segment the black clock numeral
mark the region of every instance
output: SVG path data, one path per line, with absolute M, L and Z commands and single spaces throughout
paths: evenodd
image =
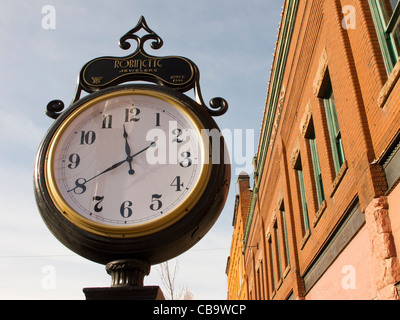
M 131 206 L 132 208 L 133 204 L 131 201 L 127 201 L 123 202 L 120 208 L 120 213 L 123 218 L 129 218 L 132 214 L 133 212 Z
M 70 164 L 68 164 L 68 168 L 73 169 L 77 168 L 79 166 L 80 162 L 80 156 L 78 154 L 74 153 L 70 155 L 68 159 L 70 162 Z
M 137 117 L 140 113 L 141 112 L 139 108 L 132 108 L 128 109 L 129 108 L 125 109 L 125 122 L 129 122 L 132 121 L 137 122 L 141 119 L 138 117 Z
M 162 205 L 161 199 L 162 195 L 158 194 L 153 194 L 152 197 L 151 202 L 153 203 L 150 205 L 150 209 L 154 211 L 157 211 L 161 209 Z
M 181 178 L 180 176 L 176 176 L 176 177 L 172 182 L 170 185 L 171 186 L 176 187 L 176 192 L 181 191 L 181 188 L 185 187 L 184 186 L 183 182 L 182 184 L 181 182 Z
M 79 195 L 84 193 L 86 190 L 87 189 L 85 185 L 87 182 L 87 180 L 83 178 L 78 178 L 75 182 L 75 188 L 74 188 L 68 191 L 73 191 L 74 193 Z
M 184 168 L 187 168 L 191 166 L 192 164 L 192 160 L 190 159 L 191 155 L 192 154 L 188 151 L 180 153 L 182 158 L 183 156 L 183 160 L 179 162 L 180 166 Z
M 111 129 L 112 127 L 112 115 L 103 115 L 102 128 L 103 129 Z
M 94 211 L 98 213 L 102 211 L 103 209 L 102 205 L 101 207 L 100 204 L 104 199 L 104 196 L 96 196 L 92 198 L 94 199 L 92 200 L 97 201 L 94 206 Z
M 183 131 L 181 129 L 177 128 L 173 130 L 172 129 L 172 134 L 176 136 L 172 141 L 173 142 L 182 143 L 183 141 L 180 137 L 183 133 Z
M 156 122 L 155 126 L 160 126 L 160 113 L 156 113 Z
M 86 132 L 87 131 L 81 131 L 81 135 L 80 144 L 83 145 L 91 145 L 95 142 L 96 138 L 96 135 L 94 131 L 90 131 Z

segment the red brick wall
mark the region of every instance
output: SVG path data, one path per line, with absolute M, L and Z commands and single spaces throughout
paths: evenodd
M 249 298 L 258 299 L 285 299 L 289 297 L 303 299 L 306 295 L 302 278 L 308 270 L 343 216 L 353 199 L 358 198 L 363 213 L 374 199 L 384 195 L 387 190 L 386 180 L 382 167 L 375 162 L 382 154 L 400 128 L 400 85 L 396 84 L 400 69 L 400 63 L 389 76 L 386 72 L 368 3 L 364 0 L 330 1 L 314 0 L 310 1 L 300 1 L 281 89 L 281 101 L 278 107 L 271 141 L 267 150 L 264 170 L 258 178 L 261 182 L 254 195 L 257 199 L 245 253 L 245 277 L 248 284 Z M 333 90 L 346 160 L 338 175 L 334 169 L 323 101 L 321 98 L 329 71 Z M 320 208 L 317 202 L 310 151 L 302 130 L 309 119 L 313 120 L 325 194 L 325 203 Z M 310 225 L 309 232 L 305 234 L 296 172 L 292 164 L 299 152 L 301 156 Z M 285 207 L 290 259 L 290 265 L 281 267 L 281 274 L 277 269 L 277 255 L 279 249 L 281 260 L 285 255 L 282 230 L 283 226 L 280 220 L 280 207 L 283 202 Z M 343 16 L 342 9 L 346 4 L 355 7 L 356 29 L 345 29 L 342 25 Z M 279 231 L 279 248 L 276 243 L 275 224 Z M 258 163 L 263 155 L 259 152 L 256 159 Z M 271 97 L 270 85 L 267 106 Z M 271 253 L 269 240 L 273 243 Z

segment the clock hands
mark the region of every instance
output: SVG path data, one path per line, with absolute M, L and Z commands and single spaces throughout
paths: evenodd
M 115 169 L 122 165 L 123 163 L 127 162 L 131 165 L 130 166 L 129 174 L 133 174 L 134 172 L 131 166 L 132 159 L 145 151 L 150 148 L 156 146 L 156 142 L 153 141 L 146 147 L 132 155 L 128 155 L 127 158 L 121 161 L 114 164 L 103 171 L 97 174 L 89 179 L 80 178 L 75 181 L 75 187 L 67 191 L 68 192 L 74 191 L 75 193 L 80 194 L 84 193 L 86 190 L 86 184 L 91 181 L 103 174 Z M 127 142 L 126 140 L 126 146 L 125 144 L 126 152 L 130 154 L 130 148 Z M 130 173 L 132 169 L 133 173 Z M 124 134 L 125 137 L 125 132 Z M 124 130 L 125 131 L 125 127 Z
M 127 159 L 126 160 L 128 161 L 130 169 L 129 169 L 128 173 L 131 175 L 133 175 L 135 172 L 132 167 L 132 158 L 130 154 L 131 154 L 131 149 L 128 142 L 128 135 L 125 128 L 125 125 L 123 125 L 123 127 L 124 131 L 123 136 L 125 139 L 125 151 L 127 155 Z

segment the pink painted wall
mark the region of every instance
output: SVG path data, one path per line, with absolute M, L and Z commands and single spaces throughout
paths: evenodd
M 391 222 L 392 232 L 397 253 L 397 257 L 399 257 L 400 251 L 400 183 L 391 193 L 387 198 L 388 199 L 389 209 L 389 215 Z
M 309 292 L 306 297 L 306 300 L 372 300 L 377 296 L 377 292 L 375 283 L 374 268 L 370 246 L 370 241 L 367 228 L 364 226 L 350 243 L 328 269 L 320 279 Z

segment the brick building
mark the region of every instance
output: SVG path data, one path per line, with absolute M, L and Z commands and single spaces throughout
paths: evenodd
M 228 299 L 399 299 L 400 285 L 400 188 L 400 104 L 400 33 L 399 29 L 400 13 L 400 0 L 285 0 L 269 84 L 258 150 L 254 160 L 254 185 L 250 187 L 249 176 L 243 173 L 238 177 L 239 193 L 236 198 L 231 251 L 226 270 L 228 278 Z

